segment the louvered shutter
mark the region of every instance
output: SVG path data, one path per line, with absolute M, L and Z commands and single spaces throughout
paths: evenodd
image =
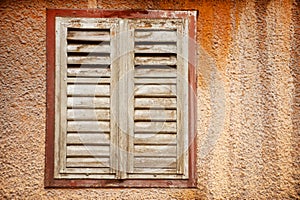
M 116 170 L 116 136 L 117 132 L 114 114 L 116 112 L 112 104 L 116 103 L 112 93 L 116 80 L 115 74 L 116 68 L 112 62 L 116 54 L 115 50 L 116 46 L 115 38 L 116 32 L 116 24 L 114 20 L 109 20 L 86 18 L 56 18 L 56 100 L 56 120 L 55 127 L 56 131 L 55 140 L 55 163 L 56 161 L 55 174 L 56 178 L 115 178 Z
M 186 36 L 187 32 L 186 21 L 179 19 L 167 20 L 151 19 L 130 20 L 129 24 L 129 30 L 133 35 L 133 49 L 129 49 L 129 57 L 133 56 L 131 67 L 132 72 L 129 79 L 129 106 L 128 104 L 129 127 L 127 175 L 128 178 L 154 179 L 160 178 L 175 179 L 183 179 L 188 178 L 188 69 L 188 40 Z M 127 48 L 131 48 L 130 44 Z
M 188 174 L 188 55 L 187 22 L 183 19 L 130 19 L 58 18 L 56 20 L 56 56 L 55 143 L 55 178 L 104 179 L 188 179 Z

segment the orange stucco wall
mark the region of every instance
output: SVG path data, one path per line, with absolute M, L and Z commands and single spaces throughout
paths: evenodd
M 299 134 L 300 130 L 300 60 L 299 52 L 300 36 L 300 4 L 298 0 L 241 1 L 159 0 L 131 0 L 88 0 L 84 1 L 68 0 L 21 0 L 1 0 L 0 5 L 0 142 L 0 199 L 293 199 L 300 198 Z M 199 60 L 197 71 L 198 112 L 197 123 L 197 163 L 198 189 L 44 189 L 45 128 L 46 110 L 46 8 L 63 8 L 136 9 L 199 9 L 197 37 Z

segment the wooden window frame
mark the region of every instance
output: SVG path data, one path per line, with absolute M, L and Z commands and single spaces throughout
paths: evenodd
M 52 188 L 57 187 L 62 188 L 66 187 L 71 188 L 99 187 L 106 188 L 147 188 L 151 187 L 168 188 L 196 188 L 196 104 L 196 20 L 197 15 L 196 11 L 182 11 L 160 10 L 99 10 L 89 9 L 85 10 L 63 9 L 47 9 L 47 112 L 46 135 L 46 144 L 45 149 L 46 153 L 45 162 L 45 179 L 44 183 L 46 188 Z M 189 42 L 188 71 L 189 93 L 188 101 L 189 119 L 188 130 L 189 148 L 188 146 L 189 161 L 188 165 L 189 171 L 189 178 L 180 180 L 175 179 L 54 179 L 54 150 L 55 120 L 55 17 L 74 17 L 97 18 L 116 18 L 139 19 L 145 18 L 150 19 L 171 19 L 184 18 L 189 20 L 188 28 L 189 30 Z

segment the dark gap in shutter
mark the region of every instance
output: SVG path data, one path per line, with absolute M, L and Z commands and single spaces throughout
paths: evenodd
M 164 107 L 166 108 L 162 107 L 143 107 L 145 108 L 141 107 L 137 107 L 139 108 L 135 107 L 134 110 L 158 110 L 156 111 L 162 110 L 160 111 L 167 110 L 175 110 L 176 112 L 176 108 Z
M 138 134 L 144 134 L 142 133 L 149 134 L 153 133 L 160 134 L 177 134 L 177 132 L 175 131 L 162 130 L 155 132 L 154 132 L 150 130 L 146 130 L 142 131 L 136 131 L 133 133 Z
M 176 42 L 172 42 L 160 41 L 138 41 L 136 42 L 135 43 L 135 47 L 139 46 L 140 45 L 172 45 L 176 46 L 177 44 Z
M 70 158 L 74 158 L 78 157 L 83 158 L 107 158 L 105 157 L 109 158 L 109 155 L 103 155 L 99 156 L 95 155 L 89 155 L 91 156 L 87 155 L 68 155 L 65 157 Z
M 67 121 L 72 121 L 73 122 L 80 121 L 84 121 L 99 122 L 108 122 L 111 120 L 107 119 L 88 119 L 90 120 L 82 119 L 74 119 L 76 120 L 72 119 L 67 119 Z
M 175 65 L 135 65 L 135 69 L 176 69 L 177 66 Z
M 68 64 L 68 69 L 71 68 L 104 68 L 102 69 L 110 68 L 110 65 L 93 64 Z
M 138 122 L 176 122 L 176 120 L 162 119 L 153 119 L 149 118 L 151 119 L 136 119 L 133 121 Z
M 99 144 L 91 143 L 85 143 L 84 141 L 81 143 L 77 143 L 79 144 L 73 143 L 71 144 L 67 143 L 67 146 L 86 146 L 88 148 L 90 146 L 109 146 L 109 144 L 105 143 L 97 143 Z
M 77 52 L 79 53 L 75 52 L 68 52 L 68 56 L 76 56 L 74 57 L 79 56 L 77 57 L 81 56 L 88 57 L 94 57 L 92 56 L 97 57 L 95 56 L 103 57 L 110 56 L 110 53 L 93 52 Z
M 174 53 L 169 53 L 165 52 L 167 53 L 135 53 L 135 57 L 162 57 L 175 56 L 178 54 Z
M 91 41 L 87 40 L 83 41 L 77 40 L 67 40 L 68 45 L 75 44 L 84 45 L 88 45 L 88 44 L 96 46 L 110 45 L 110 41 Z
M 77 31 L 84 32 L 93 31 L 106 32 L 110 32 L 110 29 L 104 29 L 96 28 L 98 29 L 92 28 L 80 28 L 68 27 L 68 31 Z
M 137 134 L 172 134 L 176 135 L 176 132 L 146 132 L 138 131 L 134 133 Z
M 98 134 L 96 133 L 107 134 L 111 133 L 108 131 L 100 131 L 102 132 L 96 131 L 69 131 L 66 133 L 84 133 L 82 134 L 87 133 L 91 133 Z

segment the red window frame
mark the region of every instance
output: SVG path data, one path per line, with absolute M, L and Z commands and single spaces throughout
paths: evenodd
M 65 9 L 47 9 L 47 35 L 47 89 L 47 112 L 46 135 L 46 144 L 45 149 L 46 153 L 45 162 L 45 179 L 44 183 L 46 188 L 61 187 L 75 188 L 82 187 L 123 188 L 146 188 L 150 187 L 169 188 L 191 188 L 196 187 L 196 68 L 196 16 L 190 12 L 186 11 L 156 10 L 107 10 L 87 9 L 83 10 Z M 139 19 L 144 18 L 150 19 L 189 18 L 189 64 L 188 68 L 189 90 L 189 103 L 188 107 L 189 111 L 189 163 L 189 179 L 182 180 L 164 179 L 159 179 L 155 180 L 151 179 L 124 179 L 126 180 L 113 179 L 54 179 L 54 134 L 55 112 L 55 17 L 78 17 L 101 18 L 126 18 L 131 19 L 135 18 Z

